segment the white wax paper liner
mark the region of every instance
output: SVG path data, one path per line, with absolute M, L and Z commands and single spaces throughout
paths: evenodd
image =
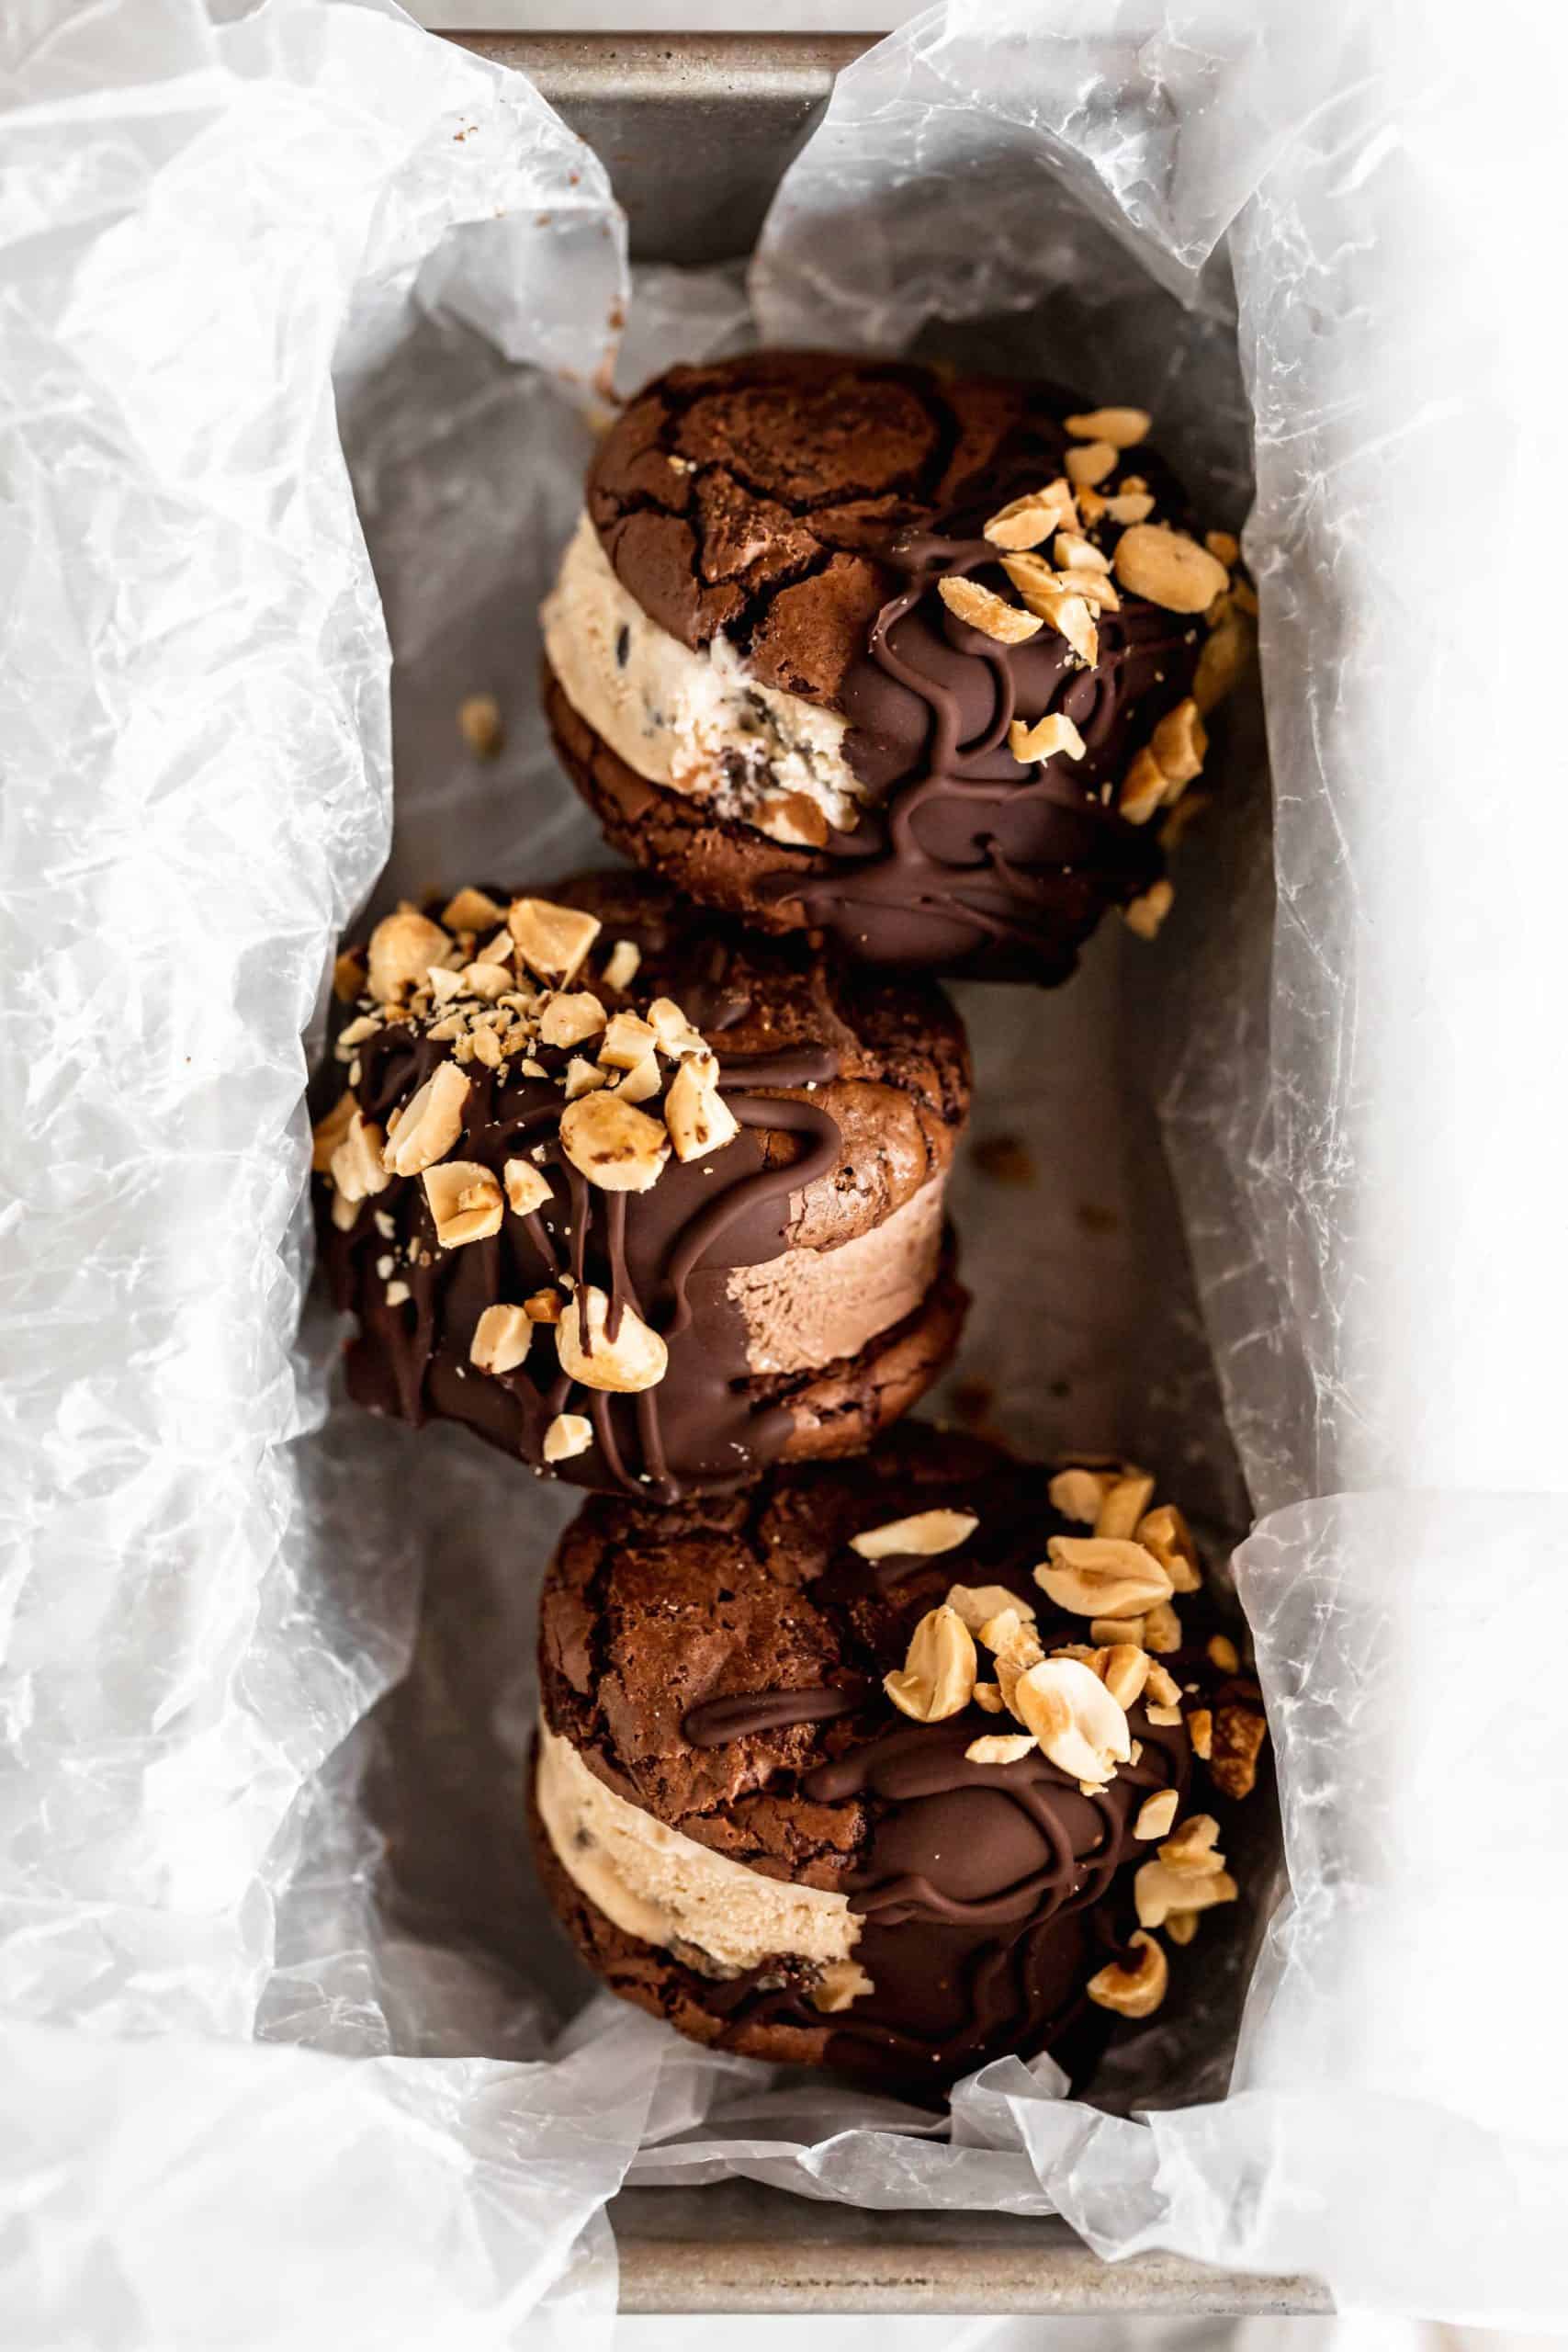
M 509 353 L 591 380 L 624 290 L 622 231 L 599 166 L 525 86 L 425 37 L 391 9 L 282 1 L 214 23 L 194 0 L 25 0 L 0 22 L 0 416 L 3 469 L 5 1071 L 4 1729 L 9 1767 L 0 1804 L 0 2335 L 9 2346 L 500 2345 L 552 2288 L 559 2310 L 604 2313 L 613 2289 L 602 2208 L 644 2125 L 663 2039 L 629 2014 L 580 2061 L 480 2057 L 454 2023 L 439 2057 L 330 2058 L 247 2039 L 269 2011 L 307 2015 L 336 2048 L 387 2047 L 379 1991 L 355 2004 L 327 1936 L 320 2002 L 267 2000 L 274 1962 L 310 1942 L 287 1915 L 327 1894 L 295 1811 L 321 1765 L 409 1656 L 418 1555 L 396 1536 L 354 1548 L 355 1493 L 287 1444 L 319 1409 L 291 1367 L 307 1144 L 304 1043 L 333 939 L 384 859 L 391 808 L 386 632 L 337 438 L 330 367 L 340 353 L 346 393 L 393 348 L 421 302 L 484 318 Z

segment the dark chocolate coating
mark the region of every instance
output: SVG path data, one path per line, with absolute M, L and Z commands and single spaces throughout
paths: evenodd
M 957 621 L 935 594 L 938 579 L 963 574 L 1012 596 L 981 525 L 1001 505 L 1062 474 L 1070 439 L 1061 420 L 1086 404 L 1049 386 L 943 377 L 913 364 L 776 352 L 667 374 L 635 401 L 603 442 L 589 477 L 589 509 L 620 582 L 664 628 L 695 650 L 723 630 L 760 679 L 839 711 L 852 722 L 845 751 L 872 800 L 857 825 L 814 850 L 790 849 L 629 772 L 583 723 L 566 724 L 559 687 L 547 678 L 546 701 L 563 761 L 617 846 L 715 902 L 777 929 L 818 925 L 867 961 L 987 978 L 1063 980 L 1103 911 L 1144 894 L 1164 869 L 1156 827 L 1131 825 L 1110 805 L 1134 752 L 1192 686 L 1202 626 L 1122 591 L 1122 610 L 1099 613 L 1100 662 L 1086 672 L 1054 629 L 1008 648 Z M 1060 710 L 1080 729 L 1086 756 L 1021 765 L 1008 749 L 1008 725 Z M 1186 499 L 1156 454 L 1141 444 L 1116 470 L 1148 481 L 1162 521 L 1185 522 Z M 1096 535 L 1109 555 L 1121 533 L 1106 519 Z
M 825 1685 L 809 1689 L 773 1689 L 734 1694 L 703 1702 L 689 1711 L 682 1722 L 682 1735 L 694 1747 L 718 1747 L 761 1732 L 807 1723 L 820 1723 L 855 1713 L 867 1695 L 863 1690 Z
M 587 1414 L 596 1436 L 590 1451 L 558 1465 L 560 1476 L 668 1502 L 691 1487 L 733 1485 L 782 1453 L 853 1450 L 919 1396 L 954 1345 L 964 1304 L 948 1263 L 917 1312 L 847 1362 L 770 1380 L 749 1371 L 745 1318 L 727 1290 L 731 1270 L 763 1263 L 793 1246 L 824 1247 L 870 1229 L 948 1164 L 967 1108 L 967 1061 L 958 1020 L 934 989 L 872 984 L 807 948 L 746 942 L 642 876 L 601 875 L 558 887 L 548 894 L 597 913 L 604 926 L 595 956 L 623 937 L 639 945 L 643 960 L 630 998 L 595 983 L 610 1008 L 674 996 L 717 1053 L 721 1090 L 743 1131 L 726 1149 L 685 1164 L 673 1158 L 646 1193 L 601 1193 L 567 1162 L 558 1139 L 564 1098 L 556 1078 L 572 1049 L 537 1047 L 545 1078 L 470 1063 L 464 1134 L 454 1153 L 501 1174 L 507 1158 L 542 1147 L 552 1200 L 529 1217 L 506 1216 L 496 1236 L 442 1251 L 421 1181 L 394 1178 L 344 1233 L 332 1225 L 328 1190 L 319 1187 L 321 1242 L 336 1301 L 361 1327 L 346 1353 L 349 1391 L 361 1403 L 412 1422 L 448 1418 L 538 1468 L 547 1428 L 561 1411 Z M 633 1396 L 578 1387 L 559 1367 L 547 1330 L 513 1372 L 482 1374 L 468 1360 L 474 1329 L 487 1306 L 523 1299 L 568 1272 L 629 1306 L 666 1338 L 670 1369 L 656 1387 Z M 359 1047 L 361 1108 L 383 1127 L 450 1049 L 395 1020 Z M 389 1306 L 376 1265 L 390 1250 L 411 1297 Z
M 846 2010 L 826 2017 L 783 1960 L 721 1980 L 625 1936 L 549 1871 L 558 1907 L 590 1960 L 611 1984 L 705 2038 L 760 2057 L 810 2058 L 927 2095 L 996 2053 L 1055 2049 L 1073 2066 L 1096 2048 L 1106 2020 L 1086 2000 L 1088 1976 L 1126 1951 L 1134 1918 L 1128 1866 L 1154 1853 L 1131 1835 L 1137 1810 L 1154 1789 L 1200 1782 L 1199 1805 L 1219 1809 L 1182 1725 L 1152 1725 L 1141 1702 L 1129 1718 L 1143 1752 L 1094 1797 L 1037 1751 L 1009 1766 L 972 1763 L 964 1752 L 974 1738 L 1018 1727 L 973 1705 L 939 1724 L 915 1724 L 894 1710 L 880 1684 L 905 1656 L 913 1625 L 957 1583 L 1002 1585 L 1034 1605 L 1044 1647 L 1085 1639 L 1085 1621 L 1055 1611 L 1032 1578 L 1051 1534 L 1069 1532 L 1048 1500 L 1048 1474 L 978 1442 L 907 1423 L 860 1462 L 774 1469 L 745 1497 L 692 1504 L 655 1521 L 612 1502 L 591 1503 L 563 1539 L 541 1599 L 541 1679 L 545 1716 L 612 1790 L 695 1840 L 774 1878 L 843 1891 L 866 1921 L 853 1954 L 874 1985 Z M 937 1557 L 867 1564 L 847 1545 L 851 1533 L 937 1506 L 974 1511 L 980 1524 L 964 1544 Z M 1197 1645 L 1164 1661 L 1179 1681 L 1214 1688 L 1214 1671 Z M 1182 1598 L 1190 1641 L 1203 1603 Z
M 985 538 L 922 533 L 898 540 L 886 559 L 908 583 L 878 612 L 865 656 L 847 674 L 843 696 L 856 769 L 878 788 L 878 801 L 852 831 L 831 837 L 824 872 L 768 884 L 867 960 L 1055 982 L 1067 977 L 1106 903 L 1123 903 L 1149 888 L 1163 867 L 1156 836 L 1122 820 L 1098 795 L 1126 769 L 1138 735 L 1182 697 L 1196 664 L 1196 633 L 1137 599 L 1098 616 L 1100 662 L 1089 672 L 1053 630 L 1008 647 L 962 623 L 931 591 L 938 581 L 964 577 L 1005 594 L 997 551 Z M 1074 720 L 1086 745 L 1084 760 L 1021 764 L 1007 746 L 1010 723 L 1053 709 Z

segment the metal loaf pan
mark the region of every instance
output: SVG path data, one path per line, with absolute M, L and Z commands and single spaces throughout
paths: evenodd
M 878 2312 L 1221 2315 L 1310 2313 L 1332 2308 L 1315 2281 L 1226 2273 L 1163 2253 L 1105 2265 L 1063 2222 L 972 2213 L 867 2213 L 795 2198 L 747 2181 L 729 2181 L 701 2189 L 626 2190 L 609 2207 L 619 2251 L 621 2310 L 634 2313 Z M 691 265 L 731 259 L 750 252 L 779 178 L 824 111 L 836 74 L 877 36 L 588 36 L 473 33 L 450 36 L 477 53 L 523 72 L 604 161 L 629 221 L 634 259 Z

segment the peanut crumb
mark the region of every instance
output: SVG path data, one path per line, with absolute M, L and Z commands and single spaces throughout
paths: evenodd
M 459 705 L 457 718 L 459 730 L 469 750 L 479 758 L 488 760 L 497 756 L 504 745 L 504 731 L 499 704 L 491 694 L 479 694 L 468 697 Z

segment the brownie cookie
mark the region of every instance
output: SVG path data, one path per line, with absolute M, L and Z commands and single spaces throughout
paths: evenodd
M 952 1354 L 963 1314 L 943 1216 L 946 1179 L 969 1102 L 967 1050 L 958 1019 L 933 983 L 889 983 L 807 944 L 740 937 L 648 876 L 587 876 L 537 899 L 463 889 L 436 916 L 404 907 L 339 966 L 353 1012 L 335 1046 L 350 1084 L 315 1135 L 320 1230 L 335 1300 L 359 1321 L 346 1355 L 349 1390 L 361 1403 L 411 1421 L 453 1419 L 538 1469 L 667 1504 L 690 1488 L 734 1487 L 774 1459 L 852 1453 L 916 1400 Z
M 765 2059 L 825 2064 L 927 2097 L 996 2054 L 1052 2050 L 1071 2073 L 1091 2064 L 1113 2017 L 1152 2015 L 1202 1911 L 1236 1895 L 1217 1841 L 1221 1815 L 1252 1788 L 1264 1730 L 1258 1692 L 1225 1636 L 1205 1640 L 1198 1559 L 1181 1518 L 1135 1470 L 1043 1471 L 972 1440 L 907 1424 L 860 1462 L 775 1469 L 742 1498 L 711 1498 L 656 1516 L 596 1499 L 565 1535 L 541 1598 L 541 1723 L 531 1804 L 536 1856 L 551 1900 L 589 1964 L 615 1990 L 700 2040 Z
M 1163 847 L 1197 802 L 1180 797 L 1204 763 L 1204 716 L 1234 680 L 1247 653 L 1253 601 L 1228 534 L 1194 537 L 1183 492 L 1144 440 L 1150 419 L 1132 408 L 1091 410 L 1043 385 L 951 377 L 911 364 L 810 353 L 771 353 L 669 372 L 628 405 L 600 446 L 589 476 L 587 508 L 544 610 L 546 707 L 562 761 L 615 845 L 701 899 L 773 930 L 822 929 L 866 960 L 991 978 L 1063 980 L 1107 906 L 1151 934 L 1170 902 Z

